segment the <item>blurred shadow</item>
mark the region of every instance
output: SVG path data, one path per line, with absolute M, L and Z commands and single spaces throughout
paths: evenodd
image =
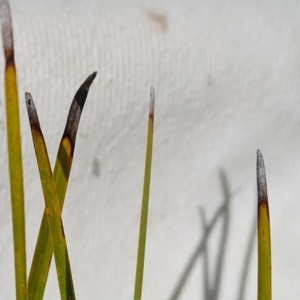
M 220 242 L 219 241 L 218 254 L 216 260 L 216 265 L 214 275 L 214 279 L 212 285 L 210 284 L 209 275 L 209 260 L 207 251 L 207 247 L 205 244 L 203 253 L 204 257 L 204 261 L 203 265 L 204 271 L 204 295 L 206 300 L 217 300 L 219 294 L 221 279 L 226 251 L 226 247 L 228 238 L 228 233 L 230 217 L 229 211 L 230 195 L 229 185 L 226 178 L 225 174 L 221 169 L 220 173 L 220 177 L 222 188 L 222 192 L 224 196 L 224 202 L 222 212 L 222 223 L 223 223 Z M 205 216 L 205 211 L 201 208 L 201 216 L 204 236 L 207 236 L 207 228 Z
M 248 243 L 246 250 L 246 254 L 244 259 L 243 268 L 240 276 L 241 280 L 239 286 L 239 291 L 237 300 L 243 300 L 244 298 L 245 291 L 247 278 L 248 276 L 248 272 L 251 259 L 251 255 L 253 252 L 253 248 L 255 243 L 256 231 L 257 220 L 256 219 L 256 215 L 255 215 L 252 226 Z
M 207 248 L 207 244 L 206 242 L 203 248 L 203 253 L 204 259 L 203 266 L 204 272 L 203 270 L 204 289 L 204 299 L 209 299 L 210 297 L 209 278 L 209 264 Z M 204 234 L 205 236 L 207 233 L 207 224 L 206 219 L 205 212 L 203 208 L 200 208 L 200 216 L 202 221 L 202 225 Z
M 225 259 L 226 249 L 229 231 L 230 215 L 230 201 L 232 196 L 230 192 L 229 184 L 225 172 L 220 169 L 220 179 L 224 201 L 214 215 L 210 223 L 206 222 L 205 212 L 203 208 L 200 208 L 201 223 L 203 228 L 203 236 L 190 258 L 179 279 L 172 294 L 169 298 L 169 300 L 178 300 L 191 272 L 196 264 L 197 259 L 203 254 L 204 259 L 203 264 L 204 298 L 206 300 L 216 300 L 219 298 L 220 284 L 221 286 L 223 268 Z M 208 239 L 219 219 L 222 219 L 222 230 L 216 262 L 212 284 L 210 282 L 208 252 L 207 245 Z M 238 300 L 243 300 L 245 291 L 245 285 L 247 278 L 251 256 L 255 238 L 256 219 L 252 228 L 247 247 L 241 275 L 241 280 L 239 284 Z

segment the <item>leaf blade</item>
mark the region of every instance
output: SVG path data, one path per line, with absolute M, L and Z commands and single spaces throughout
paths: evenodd
M 12 25 L 10 9 L 8 1 L 2 0 L 0 4 L 2 36 L 5 59 L 5 92 L 7 137 L 8 153 L 8 159 L 10 179 L 10 187 L 13 229 L 14 251 L 15 270 L 16 300 L 25 300 L 27 297 L 26 259 L 25 215 L 24 202 L 23 172 L 21 139 L 18 94 L 16 69 L 14 59 L 14 53 Z
M 143 276 L 144 270 L 144 264 L 146 243 L 147 227 L 148 214 L 149 198 L 150 191 L 151 173 L 152 159 L 154 119 L 154 114 L 155 96 L 153 86 L 150 89 L 150 104 L 148 124 L 147 142 L 146 151 L 144 182 L 141 211 L 140 226 L 138 248 L 137 262 L 136 269 L 135 287 L 134 294 L 134 300 L 140 300 L 142 295 Z

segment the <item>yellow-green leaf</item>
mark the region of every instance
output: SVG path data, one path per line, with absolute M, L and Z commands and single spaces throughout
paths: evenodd
M 272 298 L 271 256 L 271 249 L 270 226 L 269 211 L 267 189 L 267 185 L 264 162 L 263 157 L 260 151 L 258 149 L 257 154 L 257 176 L 258 198 L 258 300 L 271 300 Z
M 15 270 L 16 296 L 16 300 L 27 300 L 26 261 L 25 223 L 24 203 L 23 182 L 22 152 L 21 145 L 20 123 L 19 116 L 19 105 L 17 84 L 16 71 L 14 59 L 14 52 L 12 28 L 11 15 L 8 1 L 4 0 L 0 2 L 0 7 L 2 34 L 4 52 L 5 56 L 5 77 L 6 111 L 7 138 L 8 152 L 8 159 L 10 179 L 10 186 L 13 230 L 14 248 Z
M 153 137 L 154 115 L 155 96 L 153 86 L 150 89 L 150 104 L 148 124 L 148 130 L 146 152 L 145 168 L 144 179 L 144 184 L 143 191 L 141 212 L 140 225 L 137 260 L 136 273 L 135 283 L 134 300 L 140 300 L 142 295 L 143 276 L 144 270 L 144 262 L 146 242 L 147 226 L 148 213 L 149 199 L 150 189 L 151 173 L 152 159 Z

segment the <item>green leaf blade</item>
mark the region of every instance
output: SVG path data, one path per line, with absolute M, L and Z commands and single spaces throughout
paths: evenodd
M 147 144 L 146 149 L 145 169 L 144 178 L 144 184 L 143 191 L 141 212 L 140 225 L 137 260 L 136 271 L 135 285 L 134 296 L 134 300 L 140 300 L 142 295 L 143 276 L 144 270 L 144 265 L 146 242 L 147 228 L 148 214 L 149 200 L 150 188 L 151 176 L 152 158 L 153 140 L 154 114 L 155 96 L 153 87 L 151 87 L 150 92 L 150 104 L 148 124 Z

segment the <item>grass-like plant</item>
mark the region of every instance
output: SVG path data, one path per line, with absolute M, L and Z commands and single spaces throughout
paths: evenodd
M 96 72 L 90 75 L 77 92 L 71 105 L 67 122 L 60 145 L 53 175 L 52 173 L 45 143 L 32 97 L 28 92 L 25 96 L 35 150 L 45 202 L 45 212 L 43 217 L 29 278 L 27 286 L 26 261 L 25 223 L 22 163 L 21 143 L 18 94 L 16 72 L 14 61 L 14 53 L 12 27 L 10 9 L 8 1 L 4 0 L 0 4 L 3 44 L 6 64 L 5 71 L 6 113 L 9 166 L 11 193 L 13 228 L 15 261 L 16 300 L 37 299 L 42 299 L 50 266 L 51 258 L 54 251 L 57 274 L 60 290 L 61 299 L 67 300 L 75 299 L 75 295 L 67 248 L 61 216 L 61 212 L 66 191 L 74 152 L 77 131 L 82 110 L 91 84 L 96 76 Z
M 84 82 L 77 91 L 72 102 L 66 124 L 59 147 L 54 170 L 51 170 L 47 149 L 34 103 L 31 95 L 26 93 L 25 98 L 38 167 L 42 186 L 45 204 L 45 209 L 42 220 L 28 279 L 26 265 L 25 221 L 21 141 L 18 93 L 16 71 L 14 60 L 14 52 L 11 15 L 8 0 L 0 0 L 0 11 L 5 62 L 5 87 L 7 142 L 9 168 L 13 231 L 15 270 L 16 300 L 42 300 L 43 298 L 53 252 L 55 261 L 61 300 L 75 300 L 75 295 L 70 264 L 68 255 L 67 244 L 64 234 L 62 217 L 61 216 L 70 173 L 72 164 L 77 132 L 82 111 L 91 85 L 96 76 L 96 72 L 92 73 Z M 258 300 L 271 300 L 272 296 L 271 279 L 271 258 L 270 225 L 266 177 L 263 157 L 258 149 L 257 156 L 258 217 Z M 151 173 L 153 141 L 154 115 L 154 105 L 155 99 L 154 90 L 151 86 L 150 93 L 150 108 L 149 112 L 144 181 L 138 247 L 134 296 L 134 300 L 142 300 L 142 291 L 147 230 L 147 226 Z
M 53 248 L 59 285 L 61 298 L 65 300 L 69 299 L 71 300 L 75 299 L 75 295 L 68 253 L 67 246 L 64 234 L 63 223 L 61 217 L 61 208 L 57 194 L 46 147 L 33 100 L 30 94 L 26 93 L 25 95 L 27 107 L 35 150 L 41 181 L 45 202 L 45 208 L 51 239 L 51 243 Z
M 76 135 L 81 115 L 87 96 L 89 88 L 97 74 L 93 72 L 85 81 L 81 86 L 75 95 L 72 103 L 64 132 L 60 144 L 54 169 L 53 176 L 54 184 L 56 189 L 60 210 L 62 210 L 72 164 L 76 140 Z M 45 210 L 42 220 L 33 259 L 28 281 L 28 295 L 29 299 L 36 300 L 42 299 L 44 293 L 53 251 L 47 219 L 47 211 Z M 37 131 L 41 138 L 43 137 L 39 126 L 36 126 L 38 122 L 37 115 L 30 94 L 26 94 L 26 101 L 34 140 L 36 136 L 35 132 Z M 72 291 L 74 289 L 71 280 L 71 275 L 69 271 L 69 285 Z M 41 153 L 37 150 L 37 157 Z M 46 146 L 44 145 L 44 153 L 46 150 Z M 46 160 L 47 156 L 48 155 L 44 155 Z M 49 177 L 49 170 L 47 176 Z

